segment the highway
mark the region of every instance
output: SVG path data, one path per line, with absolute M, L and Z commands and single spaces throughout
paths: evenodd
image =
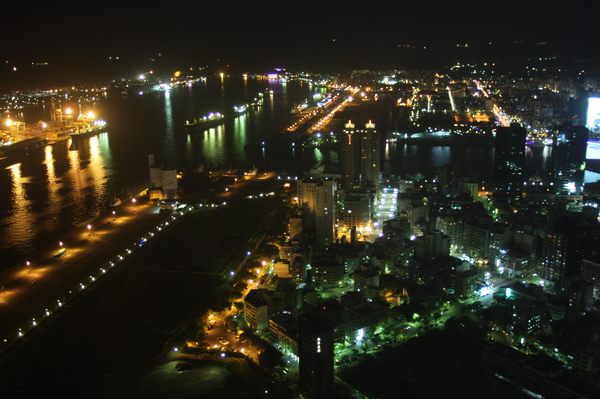
M 119 266 L 119 255 L 123 258 L 145 242 L 141 238 L 152 239 L 151 231 L 158 232 L 157 226 L 165 223 L 172 216 L 159 212 L 158 207 L 139 196 L 131 199 L 77 229 L 65 237 L 57 237 L 56 245 L 47 248 L 8 270 L 0 275 L 0 351 L 2 351 L 25 335 L 40 327 L 46 317 L 51 315 L 104 275 L 110 273 L 110 269 Z

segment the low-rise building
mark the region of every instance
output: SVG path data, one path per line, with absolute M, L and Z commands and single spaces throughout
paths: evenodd
M 269 308 L 268 304 L 260 290 L 250 290 L 244 299 L 244 314 L 247 325 L 254 330 L 260 332 L 268 330 L 269 326 Z

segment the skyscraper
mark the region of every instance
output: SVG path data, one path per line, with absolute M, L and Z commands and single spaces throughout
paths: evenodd
M 360 131 L 360 136 L 361 140 L 360 145 L 360 181 L 362 186 L 366 188 L 373 187 L 378 187 L 380 176 L 380 145 L 379 134 L 375 129 L 375 125 L 370 121 L 365 125 L 365 129 Z
M 355 125 L 350 120 L 345 125 L 341 150 L 341 189 L 348 191 L 354 189 L 359 183 L 359 176 L 358 151 L 360 147 L 360 141 L 356 132 L 355 131 Z
M 366 124 L 364 129 L 357 129 L 355 124 L 350 121 L 345 126 L 341 154 L 341 169 L 342 180 L 341 185 L 344 190 L 351 190 L 358 186 L 365 188 L 377 187 L 379 183 L 380 169 L 380 145 L 379 134 L 375 129 L 375 125 L 370 121 Z
M 554 171 L 554 185 L 556 194 L 582 194 L 584 178 L 587 147 L 587 143 L 589 135 L 589 130 L 582 126 L 560 126 L 554 130 L 555 140 L 553 151 Z
M 303 212 L 303 235 L 307 235 L 311 230 L 314 231 L 315 240 L 318 245 L 328 245 L 333 243 L 335 239 L 335 224 L 337 220 L 336 200 L 337 192 L 337 185 L 335 180 L 318 180 L 308 179 L 306 180 L 298 181 L 297 186 L 298 200 Z
M 503 199 L 509 202 L 513 202 L 522 196 L 524 180 L 523 172 L 525 156 L 526 137 L 527 135 L 526 129 L 517 123 L 513 123 L 508 127 L 500 127 L 496 129 L 496 134 L 494 148 L 494 179 L 495 187 L 493 196 L 496 198 Z
M 304 312 L 300 317 L 299 336 L 299 366 L 300 386 L 309 398 L 320 398 L 327 397 L 328 392 L 331 392 L 334 381 L 334 350 L 333 329 L 327 320 L 325 312 L 320 309 L 305 305 Z

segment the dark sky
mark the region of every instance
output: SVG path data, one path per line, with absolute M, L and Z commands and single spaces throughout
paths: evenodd
M 187 65 L 211 64 L 217 61 L 247 69 L 261 69 L 278 66 L 324 70 L 382 66 L 387 67 L 401 61 L 406 56 L 397 45 L 414 44 L 436 51 L 461 43 L 493 42 L 511 40 L 548 40 L 574 46 L 582 51 L 597 52 L 600 36 L 598 27 L 600 2 L 584 1 L 512 1 L 495 3 L 479 1 L 422 1 L 418 2 L 391 1 L 315 1 L 294 2 L 286 1 L 155 2 L 139 3 L 73 2 L 50 2 L 36 3 L 24 1 L 2 6 L 2 58 L 23 65 L 35 61 L 46 61 L 56 68 L 77 75 L 104 65 L 109 56 L 119 56 L 122 65 L 141 67 L 155 63 Z

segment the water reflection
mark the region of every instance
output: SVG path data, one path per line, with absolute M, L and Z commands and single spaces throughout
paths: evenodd
M 202 152 L 202 157 L 208 169 L 223 169 L 224 154 L 223 150 L 224 138 L 224 126 L 220 124 L 219 126 L 205 130 L 203 133 Z
M 83 138 L 75 142 L 69 141 L 47 146 L 26 156 L 25 163 L 16 163 L 6 168 L 6 173 L 1 173 L 2 186 L 9 189 L 0 191 L 0 201 L 2 202 L 3 228 L 0 232 L 0 255 L 8 262 L 7 266 L 16 262 L 18 254 L 24 254 L 39 245 L 43 246 L 49 240 L 55 239 L 56 235 L 71 230 L 75 224 L 87 219 L 106 208 L 111 175 L 108 142 L 108 135 L 104 133 L 87 139 Z
M 44 149 L 44 164 L 46 168 L 46 173 L 48 196 L 48 200 L 47 202 L 48 206 L 47 210 L 50 214 L 54 215 L 58 213 L 60 209 L 61 201 L 60 191 L 61 183 L 57 178 L 55 168 L 55 160 L 53 156 L 53 152 L 54 146 L 46 146 Z M 55 226 L 48 224 L 52 219 L 47 218 L 44 226 L 47 230 Z
M 11 187 L 11 212 L 6 221 L 6 230 L 5 236 L 11 245 L 19 245 L 28 244 L 33 229 L 35 224 L 35 214 L 31 212 L 32 202 L 27 194 L 27 190 L 26 186 L 32 182 L 31 178 L 22 175 L 22 164 L 18 163 L 9 167 L 10 177 L 12 182 Z
M 169 90 L 164 92 L 164 103 L 165 133 L 163 142 L 165 154 L 165 158 L 168 164 L 176 164 L 177 155 L 175 137 L 175 129 L 173 117 L 171 96 Z

